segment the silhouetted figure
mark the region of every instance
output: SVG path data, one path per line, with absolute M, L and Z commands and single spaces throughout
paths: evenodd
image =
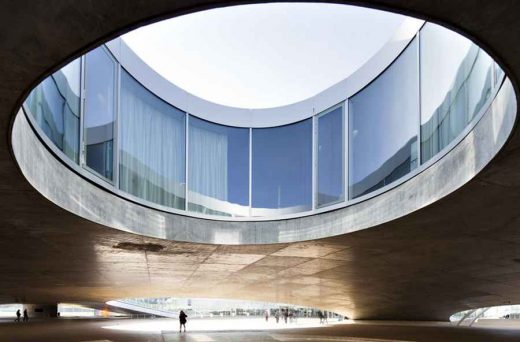
M 279 323 L 280 313 L 278 309 L 275 313 L 276 324 L 277 323 Z
M 20 320 L 21 314 L 19 308 L 16 312 L 17 319 L 16 317 L 15 322 L 20 322 Z
M 184 327 L 184 332 L 186 332 L 186 327 L 187 317 L 188 317 L 181 309 L 179 316 L 180 328 L 179 332 L 183 331 L 182 330 L 182 327 Z
M 324 316 L 322 312 L 320 311 L 322 310 L 318 311 L 318 316 L 320 320 L 320 324 L 323 324 L 324 322 Z
M 267 310 L 265 310 L 265 319 L 267 323 L 269 319 L 269 311 Z
M 24 309 L 23 312 L 23 322 L 27 322 L 29 321 L 28 312 L 27 314 L 27 309 Z
M 289 313 L 289 309 L 288 308 L 283 311 L 284 319 L 284 321 L 287 325 Z

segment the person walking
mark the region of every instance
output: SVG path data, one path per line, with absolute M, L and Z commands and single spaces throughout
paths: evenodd
M 269 319 L 269 310 L 266 309 L 265 312 L 265 319 L 267 323 Z
M 19 308 L 16 312 L 17 319 L 16 317 L 15 322 L 20 322 L 20 320 L 21 314 Z
M 184 327 L 184 332 L 186 332 L 186 327 L 187 317 L 188 317 L 181 309 L 179 316 L 180 328 L 179 332 L 183 331 L 182 330 L 182 327 Z
M 324 317 L 322 312 L 321 311 L 320 309 L 318 312 L 318 316 L 320 320 L 320 324 L 323 324 L 324 322 Z
M 278 309 L 275 313 L 275 317 L 276 323 L 279 323 L 280 313 Z
M 23 322 L 27 322 L 29 321 L 28 312 L 27 314 L 27 309 L 24 309 L 23 312 Z

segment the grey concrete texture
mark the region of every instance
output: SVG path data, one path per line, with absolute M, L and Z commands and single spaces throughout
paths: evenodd
M 234 246 L 170 241 L 123 232 L 79 217 L 53 204 L 31 186 L 18 167 L 11 150 L 11 127 L 22 100 L 31 88 L 52 71 L 100 43 L 147 22 L 194 10 L 217 6 L 218 2 L 192 1 L 119 1 L 93 2 L 59 1 L 45 2 L 22 0 L 1 3 L 0 20 L 0 85 L 0 125 L 5 137 L 0 143 L 0 272 L 0 302 L 33 302 L 34 303 L 100 301 L 125 297 L 187 296 L 241 298 L 300 304 L 341 312 L 355 318 L 446 320 L 451 313 L 467 308 L 520 302 L 520 215 L 517 208 L 520 198 L 520 135 L 516 128 L 498 155 L 473 179 L 456 191 L 410 214 L 369 229 L 306 242 Z M 386 8 L 438 22 L 459 31 L 473 39 L 500 62 L 517 91 L 520 68 L 518 37 L 520 32 L 520 3 L 509 1 L 418 1 L 359 1 L 355 3 Z M 149 244 L 162 245 L 160 252 L 128 247 Z
M 373 322 L 335 325 L 317 328 L 294 329 L 263 331 L 223 331 L 219 332 L 205 331 L 189 331 L 189 321 L 187 334 L 177 332 L 178 320 L 154 320 L 171 324 L 172 330 L 161 332 L 118 330 L 104 328 L 122 325 L 150 323 L 150 320 L 106 319 L 60 319 L 51 320 L 34 320 L 27 323 L 0 322 L 0 341 L 11 342 L 68 342 L 72 341 L 111 342 L 174 342 L 178 341 L 187 342 L 277 342 L 380 342 L 442 342 L 450 341 L 463 342 L 505 342 L 516 341 L 520 340 L 520 334 L 518 330 L 506 329 L 454 327 L 447 324 L 408 324 L 404 322 Z

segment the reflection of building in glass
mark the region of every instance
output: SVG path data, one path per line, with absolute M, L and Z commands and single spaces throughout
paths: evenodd
M 46 79 L 37 87 L 32 91 L 26 101 L 26 104 L 35 120 L 46 135 L 53 143 L 58 148 L 69 158 L 77 163 L 79 156 L 80 94 L 79 74 L 80 68 L 80 62 L 77 60 L 72 62 Z
M 421 157 L 424 162 L 430 159 L 457 137 L 468 125 L 490 97 L 492 88 L 492 59 L 475 45 L 471 45 L 454 74 L 446 76 L 453 80 L 449 89 L 441 89 L 446 92 L 442 101 L 436 108 L 433 113 L 427 113 L 423 111 L 422 116 L 430 119 L 421 124 Z M 440 30 L 436 27 L 427 25 L 421 35 L 421 47 L 424 45 L 433 48 L 428 45 L 432 39 L 434 41 L 429 45 L 436 44 L 437 50 L 446 50 L 450 47 L 443 42 L 442 37 L 455 34 L 444 29 Z M 439 63 L 423 83 L 421 91 L 424 96 L 428 96 L 428 92 L 433 88 L 438 87 L 436 78 L 444 64 Z M 423 48 L 421 58 L 428 58 L 425 54 L 430 52 Z
M 412 170 L 417 167 L 417 138 L 413 137 L 389 159 L 384 162 L 379 168 L 352 186 L 351 187 L 351 191 L 359 196 L 367 194 L 393 182 L 409 173 Z
M 419 123 L 419 98 L 417 41 L 415 38 L 400 56 L 389 68 L 369 85 L 349 99 L 349 198 L 355 198 L 389 184 L 407 174 L 413 169 L 417 167 L 417 150 L 416 145 Z
M 94 171 L 106 179 L 113 180 L 114 166 L 113 168 L 114 148 L 114 138 L 116 110 L 116 65 L 104 48 L 100 47 L 87 54 L 85 58 L 85 87 L 87 90 L 85 95 L 85 105 L 83 122 L 84 128 L 85 162 L 85 166 Z

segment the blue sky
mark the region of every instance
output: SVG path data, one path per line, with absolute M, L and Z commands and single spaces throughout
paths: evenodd
M 304 4 L 274 3 L 266 4 L 236 6 L 194 13 L 143 27 L 127 34 L 122 37 L 138 55 L 167 79 L 191 93 L 210 101 L 235 107 L 254 108 L 267 108 L 293 103 L 312 96 L 346 77 L 358 68 L 387 42 L 406 17 L 400 15 L 353 6 L 309 3 Z

